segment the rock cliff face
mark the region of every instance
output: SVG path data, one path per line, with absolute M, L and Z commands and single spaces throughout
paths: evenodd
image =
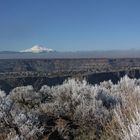
M 126 75 L 127 75 L 131 78 L 136 78 L 136 79 L 140 78 L 140 69 L 136 69 L 132 70 L 127 70 L 112 72 L 110 72 L 96 73 L 85 76 L 87 80 L 90 84 L 99 84 L 101 82 L 110 80 L 115 84 L 123 77 Z
M 14 88 L 16 87 L 23 86 L 32 85 L 36 91 L 40 89 L 43 85 L 53 86 L 55 85 L 62 84 L 64 81 L 65 80 L 69 77 L 65 76 L 61 76 L 63 77 L 46 78 L 48 77 L 32 77 L 16 78 L 10 78 L 4 79 L 2 80 L 1 78 L 0 83 L 0 89 L 4 90 L 7 94 Z

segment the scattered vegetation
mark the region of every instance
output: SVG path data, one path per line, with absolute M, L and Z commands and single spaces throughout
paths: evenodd
M 66 81 L 61 85 L 55 86 L 53 87 L 43 86 L 37 93 L 32 86 L 20 87 L 14 88 L 7 96 L 4 91 L 0 91 L 0 139 L 5 140 L 70 140 L 126 140 L 139 139 L 140 137 L 140 80 L 131 79 L 125 76 L 117 84 L 113 84 L 111 81 L 107 81 L 103 82 L 98 85 L 92 85 L 88 84 L 85 80 L 81 81 L 74 79 L 70 79 Z

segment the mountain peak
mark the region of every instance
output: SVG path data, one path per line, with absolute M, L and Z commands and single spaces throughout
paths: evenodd
M 26 49 L 19 52 L 25 52 L 36 53 L 49 52 L 53 52 L 53 50 L 49 48 L 47 48 L 41 45 L 34 45 L 34 46 L 28 49 Z

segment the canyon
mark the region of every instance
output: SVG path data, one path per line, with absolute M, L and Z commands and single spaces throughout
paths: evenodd
M 140 59 L 138 58 L 105 58 L 88 58 L 84 59 L 82 58 L 80 59 L 1 59 L 0 62 L 0 88 L 5 91 L 6 91 L 7 94 L 14 88 L 18 86 L 24 86 L 31 85 L 33 86 L 35 90 L 39 90 L 43 85 L 53 86 L 62 84 L 63 82 L 69 78 L 71 78 L 86 79 L 89 84 L 98 84 L 101 82 L 105 81 L 110 80 L 114 83 L 117 83 L 120 79 L 122 76 L 127 75 L 131 78 L 140 78 Z

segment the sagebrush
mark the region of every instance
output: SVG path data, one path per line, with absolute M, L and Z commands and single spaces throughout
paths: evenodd
M 50 139 L 75 140 L 91 140 L 95 139 L 104 140 L 108 139 L 111 140 L 136 140 L 140 138 L 140 80 L 135 79 L 131 79 L 125 76 L 117 83 L 119 84 L 114 84 L 110 81 L 103 82 L 98 85 L 91 85 L 86 82 L 86 80 L 80 81 L 76 79 L 70 79 L 66 81 L 61 85 L 51 87 L 44 85 L 39 91 L 35 91 L 32 86 L 18 87 L 14 89 L 7 95 L 4 91 L 0 91 L 0 139 L 5 140 L 31 140 Z

